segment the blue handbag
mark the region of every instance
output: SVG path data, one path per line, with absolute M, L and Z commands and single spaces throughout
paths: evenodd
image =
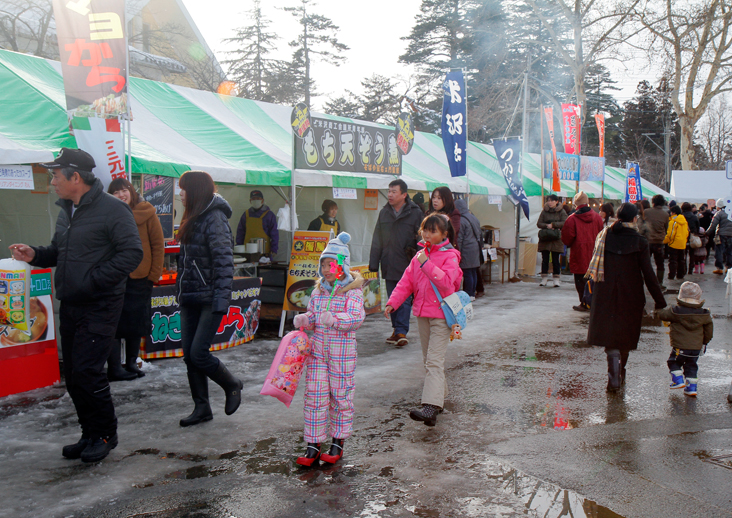
M 450 329 L 456 324 L 460 325 L 463 330 L 467 327 L 467 322 L 473 318 L 473 310 L 469 295 L 463 291 L 458 291 L 444 298 L 442 297 L 434 283 L 430 282 L 437 297 L 446 320 L 447 327 Z

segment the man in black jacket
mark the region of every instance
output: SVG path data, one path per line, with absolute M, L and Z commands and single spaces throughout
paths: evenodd
M 91 172 L 95 165 L 93 158 L 83 150 L 62 148 L 55 161 L 41 165 L 51 170 L 53 175 L 52 183 L 59 198 L 56 203 L 62 208 L 56 223 L 56 230 L 50 246 L 42 247 L 15 244 L 10 247 L 15 258 L 40 267 L 56 267 L 55 280 L 56 297 L 61 301 L 59 316 L 65 383 L 75 406 L 83 436 L 76 444 L 65 446 L 62 453 L 66 458 L 92 462 L 102 460 L 118 443 L 116 417 L 104 365 L 110 353 L 123 303 L 127 277 L 139 264 L 143 257 L 141 241 L 130 207 L 125 203 L 104 192 L 102 183 Z
M 381 273 L 386 285 L 387 295 L 390 296 L 416 252 L 418 233 L 424 215 L 418 206 L 408 196 L 406 183 L 399 178 L 389 184 L 388 202 L 380 211 L 377 224 L 374 231 L 370 253 L 369 270 L 377 273 L 381 264 Z M 409 343 L 406 337 L 408 332 L 412 301 L 412 295 L 397 310 L 391 313 L 392 324 L 394 329 L 393 333 L 385 342 L 401 347 Z

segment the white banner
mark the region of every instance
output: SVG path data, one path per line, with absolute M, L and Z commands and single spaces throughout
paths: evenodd
M 357 196 L 357 190 L 354 188 L 341 188 L 333 187 L 333 195 L 334 199 L 350 199 L 354 200 L 358 199 Z
M 34 186 L 32 166 L 22 165 L 12 165 L 8 166 L 0 166 L 0 189 L 12 189 L 33 190 Z
M 120 128 L 120 122 L 115 119 L 103 119 L 94 117 L 88 118 L 74 117 L 72 123 L 78 147 L 92 155 L 96 164 L 94 171 L 95 176 L 101 180 L 106 189 L 114 178 L 127 178 L 127 173 L 125 167 L 124 141 Z

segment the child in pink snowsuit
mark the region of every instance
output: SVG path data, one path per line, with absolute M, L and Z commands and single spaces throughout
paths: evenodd
M 438 413 L 442 410 L 447 389 L 444 372 L 444 362 L 451 331 L 448 327 L 432 284 L 436 286 L 440 294 L 444 298 L 459 290 L 463 274 L 459 266 L 461 255 L 450 243 L 453 230 L 449 219 L 445 215 L 432 213 L 422 221 L 420 232 L 423 240 L 418 244 L 422 248 L 412 260 L 388 300 L 385 312 L 386 317 L 414 293 L 413 312 L 417 318 L 426 374 L 422 397 L 422 408 L 410 411 L 410 417 L 415 420 L 424 422 L 427 426 L 435 426 Z
M 356 330 L 360 327 L 365 317 L 362 287 L 365 281 L 358 273 L 350 275 L 350 254 L 347 244 L 350 240 L 350 235 L 344 232 L 329 242 L 320 259 L 319 278 L 311 295 L 307 312 L 296 316 L 294 326 L 315 330 L 311 343 L 311 355 L 307 361 L 306 388 L 304 410 L 304 438 L 308 444 L 305 456 L 297 459 L 298 464 L 309 467 L 321 460 L 328 463 L 335 463 L 342 457 L 344 441 L 351 433 L 354 413 L 353 400 L 355 385 L 354 377 L 357 358 Z M 329 434 L 334 440 L 328 453 L 321 454 L 320 447 Z

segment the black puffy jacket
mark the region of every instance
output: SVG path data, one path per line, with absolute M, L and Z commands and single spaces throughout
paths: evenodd
M 124 294 L 128 275 L 137 268 L 143 257 L 143 249 L 132 211 L 127 204 L 104 192 L 101 181 L 97 178 L 87 193 L 83 195 L 72 217 L 72 200 L 59 199 L 56 203 L 62 208 L 57 220 L 55 234 L 49 247 L 33 247 L 35 256 L 31 264 L 41 267 L 56 267 L 54 280 L 56 297 L 61 301 L 74 302 L 85 302 L 103 299 L 112 295 Z
M 195 220 L 187 243 L 181 245 L 181 252 L 178 259 L 178 300 L 180 305 L 211 305 L 214 313 L 225 313 L 229 308 L 233 278 L 233 240 L 232 233 L 228 220 L 232 214 L 232 209 L 225 199 L 216 193 L 208 206 Z

